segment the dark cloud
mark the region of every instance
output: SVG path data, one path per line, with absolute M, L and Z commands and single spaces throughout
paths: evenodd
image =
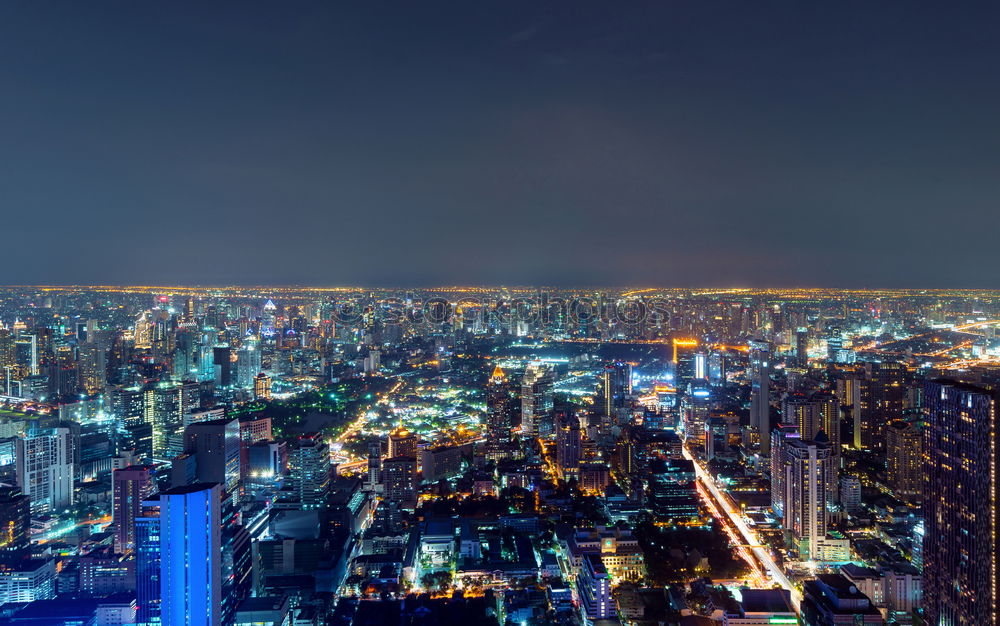
M 989 4 L 732 2 L 214 3 L 44 3 L 23 1 L 0 4 L 0 121 L 0 196 L 5 234 L 5 282 L 395 284 L 485 283 L 720 285 L 938 286 L 999 287 L 996 247 L 990 241 L 998 194 L 1000 41 L 994 35 L 998 9 Z

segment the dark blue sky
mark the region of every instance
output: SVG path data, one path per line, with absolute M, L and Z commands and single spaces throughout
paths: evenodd
M 1000 190 L 1000 10 L 988 4 L 928 2 L 484 2 L 61 2 L 9 0 L 0 4 L 0 197 L 5 261 L 0 283 L 245 283 L 425 285 L 452 283 L 1000 287 L 997 204 Z

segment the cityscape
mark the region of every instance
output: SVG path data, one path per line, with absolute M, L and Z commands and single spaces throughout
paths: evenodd
M 1000 380 L 1000 292 L 913 290 L 648 289 L 608 290 L 445 288 L 435 290 L 37 286 L 4 288 L 0 295 L 0 371 L 3 385 L 0 451 L 0 611 L 10 623 L 364 625 L 391 623 L 600 624 L 873 624 L 988 623 L 993 619 L 996 387 Z
M 1000 248 L 992 242 L 1000 195 L 1000 3 L 844 0 L 829 2 L 711 0 L 235 1 L 0 0 L 0 626 L 1000 626 Z

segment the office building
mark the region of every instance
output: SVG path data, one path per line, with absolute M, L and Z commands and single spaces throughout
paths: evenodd
M 761 454 L 767 456 L 770 450 L 770 375 L 772 354 L 770 342 L 760 340 L 752 340 L 750 344 L 749 360 L 750 364 L 748 373 L 751 387 L 749 435 L 748 447 L 758 446 Z
M 922 556 L 925 622 L 929 624 L 987 624 L 1000 622 L 1000 601 L 998 597 L 997 524 L 998 493 L 996 436 L 998 411 L 995 393 L 983 387 L 943 380 L 925 382 L 924 391 L 925 455 L 923 512 L 925 528 Z
M 153 466 L 132 465 L 122 469 L 114 470 L 112 476 L 113 495 L 112 512 L 112 520 L 115 536 L 115 548 L 118 553 L 132 552 L 135 548 L 135 520 L 142 515 L 142 504 L 155 490 Z
M 17 441 L 17 469 L 18 485 L 22 491 L 31 501 L 31 510 L 33 515 L 57 512 L 71 507 L 74 502 L 74 492 L 73 488 L 74 468 L 70 428 L 57 427 L 52 429 L 31 431 Z
M 160 610 L 162 624 L 185 624 L 191 626 L 213 626 L 221 623 L 222 595 L 223 582 L 222 577 L 221 505 L 222 487 L 217 484 L 196 483 L 163 491 L 159 496 L 160 520 Z
M 890 489 L 897 498 L 909 502 L 919 502 L 922 496 L 923 482 L 923 438 L 919 422 L 911 421 L 897 420 L 890 423 L 886 429 L 886 453 L 887 477 Z

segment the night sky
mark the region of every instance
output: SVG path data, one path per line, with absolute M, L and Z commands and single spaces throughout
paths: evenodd
M 513 2 L 121 2 L 7 0 L 0 4 L 0 188 L 3 258 L 0 283 L 404 285 L 483 284 L 716 286 L 1000 287 L 1000 36 L 1000 10 L 985 4 L 933 2 Z

